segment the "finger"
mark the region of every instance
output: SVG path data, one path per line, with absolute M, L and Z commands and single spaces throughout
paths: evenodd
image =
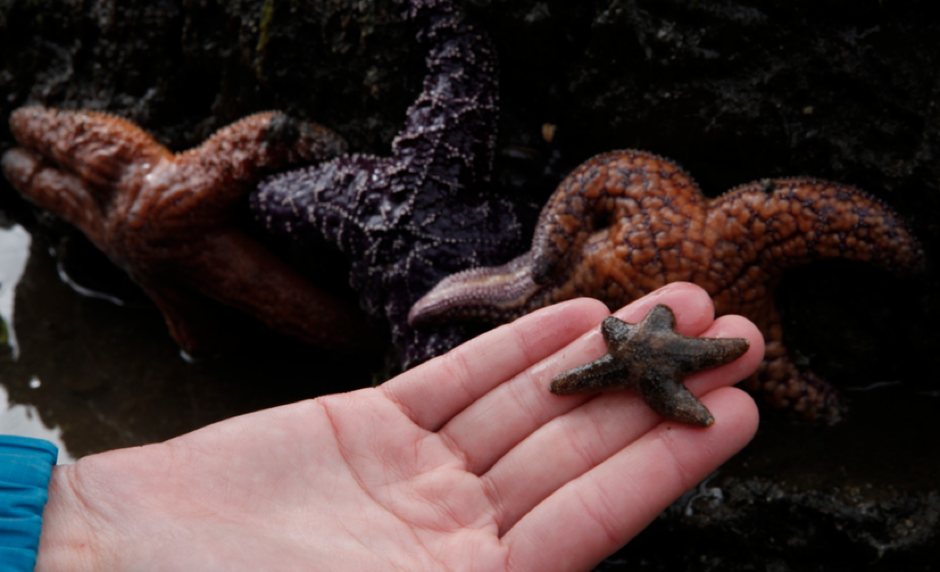
M 596 326 L 604 316 L 594 316 L 593 329 L 572 344 L 519 375 L 513 380 L 494 389 L 458 415 L 439 432 L 465 460 L 469 471 L 482 474 L 511 449 L 548 421 L 575 408 L 593 396 L 587 395 L 571 396 L 563 399 L 550 393 L 548 387 L 553 377 L 559 373 L 597 358 L 606 353 L 606 346 Z M 656 303 L 665 303 L 673 309 L 677 317 L 678 328 L 684 335 L 697 335 L 711 322 L 712 308 L 708 295 L 700 288 L 691 284 L 677 283 L 666 286 L 652 295 L 643 298 L 618 311 L 617 315 L 629 322 L 639 322 Z
M 706 395 L 704 401 L 715 416 L 716 423 L 706 430 L 665 421 L 634 443 L 586 474 L 566 485 L 527 514 L 502 537 L 517 568 L 550 571 L 586 570 L 633 538 L 673 501 L 700 481 L 743 447 L 755 435 L 758 419 L 756 405 L 748 395 L 734 388 L 722 388 Z
M 505 381 L 567 345 L 602 320 L 609 311 L 600 301 L 589 299 L 577 299 L 545 308 L 482 335 L 445 354 L 399 376 L 378 388 L 418 425 L 430 431 L 436 431 L 446 422 Z
M 550 421 L 500 459 L 483 477 L 497 510 L 500 532 L 506 531 L 535 506 L 568 482 L 586 473 L 641 437 L 663 420 L 630 390 L 604 394 L 567 413 Z M 752 342 L 748 352 L 736 361 L 716 369 L 698 373 L 688 378 L 685 383 L 694 395 L 703 395 L 722 386 L 730 385 L 746 377 L 759 366 L 763 355 L 762 336 L 754 325 L 740 316 L 724 316 L 715 321 L 712 326 L 702 333 L 702 337 L 742 337 Z M 524 474 L 537 475 L 533 478 L 519 479 Z

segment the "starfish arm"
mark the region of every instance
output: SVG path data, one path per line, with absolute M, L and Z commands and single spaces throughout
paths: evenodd
M 221 302 L 252 314 L 277 331 L 298 337 L 318 346 L 353 353 L 376 353 L 381 347 L 381 342 L 365 315 L 353 304 L 336 298 L 317 288 L 258 244 L 239 231 L 233 229 L 207 237 L 193 262 L 193 285 L 203 293 Z
M 199 146 L 174 157 L 178 171 L 176 188 L 166 188 L 161 194 L 164 209 L 170 213 L 198 209 L 200 204 L 215 210 L 223 209 L 251 192 L 261 177 L 278 169 L 304 163 L 315 163 L 331 159 L 345 152 L 346 144 L 343 138 L 330 130 L 316 124 L 298 121 L 278 112 L 264 112 L 247 117 L 220 130 Z
M 575 170 L 557 189 L 541 212 L 530 251 L 503 266 L 470 270 L 448 277 L 417 303 L 411 313 L 413 323 L 469 319 L 500 323 L 548 304 L 582 295 L 603 298 L 611 308 L 619 307 L 666 283 L 671 275 L 660 267 L 653 276 L 646 277 L 646 268 L 600 261 L 604 268 L 596 268 L 594 262 L 576 263 L 588 238 L 609 231 L 608 225 L 630 222 L 631 234 L 626 240 L 637 242 L 633 252 L 647 260 L 644 235 L 656 234 L 656 240 L 666 250 L 681 251 L 686 228 L 697 228 L 693 221 L 704 218 L 701 193 L 689 176 L 672 162 L 641 151 L 621 151 L 598 156 Z M 665 208 L 672 214 L 660 217 L 657 211 Z M 624 238 L 618 235 L 607 237 L 611 241 Z M 620 289 L 620 295 L 609 295 Z
M 408 2 L 405 17 L 417 23 L 419 40 L 426 39 L 432 44 L 427 59 L 428 73 L 425 78 L 423 91 L 408 111 L 405 127 L 393 141 L 393 155 L 412 183 L 421 186 L 432 182 L 451 193 L 488 181 L 495 143 L 498 102 L 498 65 L 495 51 L 488 37 L 462 22 L 459 12 L 451 1 Z
M 93 199 L 92 192 L 79 177 L 62 171 L 46 162 L 38 155 L 24 149 L 18 148 L 7 151 L 2 157 L 2 172 L 14 187 L 38 206 L 59 216 L 78 227 L 100 248 L 103 243 L 102 213 L 98 205 Z
M 701 338 L 693 338 L 675 335 L 662 349 L 675 357 L 676 362 L 684 371 L 691 372 L 712 369 L 734 361 L 746 353 L 750 344 L 745 338 L 723 338 L 719 339 Z
M 450 275 L 440 282 L 412 306 L 408 316 L 409 324 L 415 327 L 452 321 L 478 321 L 492 323 L 508 322 L 532 309 L 525 302 L 532 300 L 532 296 L 540 287 L 532 280 L 530 255 L 523 255 L 502 266 L 474 268 Z
M 624 367 L 612 355 L 608 354 L 598 359 L 560 374 L 553 379 L 550 386 L 550 391 L 557 395 L 568 395 L 580 393 L 591 393 L 628 388 L 628 374 Z
M 139 127 L 123 119 L 111 115 L 89 111 L 70 111 L 39 107 L 25 107 L 15 110 L 10 117 L 11 131 L 20 145 L 40 155 L 57 166 L 87 182 L 88 188 L 96 193 L 96 198 L 106 200 L 115 187 L 127 176 L 134 176 L 135 167 L 141 165 L 153 165 L 161 160 L 171 158 L 172 154 Z
M 650 311 L 644 319 L 642 323 L 653 330 L 666 330 L 671 331 L 676 329 L 676 318 L 671 308 L 663 304 L 656 304 Z
M 645 376 L 632 387 L 646 404 L 658 414 L 667 419 L 699 427 L 708 427 L 714 423 L 714 418 L 705 406 L 684 386 L 682 372 L 674 371 Z
M 541 212 L 532 244 L 534 278 L 537 283 L 545 284 L 562 272 L 569 271 L 589 237 L 627 219 L 638 230 L 628 235 L 642 241 L 642 233 L 658 232 L 657 243 L 667 241 L 669 247 L 679 248 L 681 241 L 679 235 L 701 211 L 700 205 L 704 200 L 698 187 L 688 174 L 672 161 L 641 151 L 627 150 L 602 154 L 582 164 L 561 183 Z M 657 222 L 662 228 L 650 229 Z M 645 246 L 637 242 L 636 247 Z
M 897 273 L 915 273 L 925 270 L 926 259 L 922 246 L 900 217 L 878 199 L 853 187 L 832 182 L 806 178 L 792 178 L 760 181 L 739 187 L 714 200 L 708 212 L 708 226 L 721 232 L 714 248 L 716 257 L 728 271 L 723 288 L 733 289 L 741 296 L 760 297 L 764 291 L 748 291 L 756 282 L 769 283 L 786 269 L 819 259 L 842 258 L 867 262 L 877 267 Z M 755 273 L 769 277 L 762 281 L 757 280 Z
M 388 185 L 387 171 L 391 161 L 365 155 L 349 155 L 315 167 L 291 171 L 271 178 L 259 185 L 258 192 L 251 195 L 250 204 L 257 220 L 274 234 L 305 244 L 316 244 L 325 240 L 335 245 L 351 258 L 363 257 L 367 246 L 372 244 L 370 237 L 391 229 L 402 205 L 385 200 L 377 188 Z
M 765 342 L 765 354 L 764 359 L 757 371 L 744 382 L 744 386 L 753 393 L 762 396 L 765 402 L 777 409 L 786 409 L 808 420 L 820 420 L 830 424 L 835 423 L 845 417 L 849 409 L 845 397 L 830 384 L 811 371 L 800 371 L 790 358 L 787 349 L 783 343 L 783 334 L 778 310 L 772 305 L 767 305 L 759 315 L 752 319 L 763 333 Z
M 627 344 L 637 328 L 637 325 L 627 323 L 613 316 L 608 316 L 603 321 L 601 325 L 601 332 L 608 347 L 618 347 Z M 649 318 L 649 314 L 644 320 L 645 321 Z

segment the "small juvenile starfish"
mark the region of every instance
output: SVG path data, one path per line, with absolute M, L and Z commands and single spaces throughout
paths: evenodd
M 251 313 L 275 329 L 321 346 L 355 351 L 377 346 L 367 319 L 357 308 L 334 299 L 308 282 L 236 226 L 234 210 L 264 175 L 282 166 L 331 158 L 345 149 L 343 139 L 320 126 L 300 123 L 276 113 L 255 114 L 225 128 L 195 149 L 175 155 L 131 122 L 107 114 L 27 106 L 12 113 L 9 126 L 21 147 L 9 151 L 2 157 L 3 172 L 17 190 L 39 206 L 71 222 L 139 284 L 162 311 L 172 335 L 188 356 L 204 356 L 217 351 L 216 309 L 205 297 Z
M 766 339 L 765 361 L 748 387 L 764 392 L 772 405 L 790 408 L 809 419 L 839 420 L 845 406 L 841 394 L 811 372 L 800 372 L 788 358 L 772 293 L 786 269 L 818 259 L 838 257 L 863 261 L 897 273 L 922 271 L 926 260 L 921 245 L 891 208 L 855 188 L 831 182 L 805 178 L 766 180 L 744 185 L 714 199 L 707 199 L 688 175 L 671 161 L 638 150 L 602 154 L 581 165 L 560 184 L 540 215 L 530 251 L 503 266 L 471 269 L 448 277 L 414 305 L 409 315 L 412 326 L 455 320 L 476 320 L 500 323 L 549 304 L 579 296 L 594 296 L 614 310 L 668 283 L 685 280 L 700 285 L 712 296 L 717 314 L 743 314 L 760 328 Z
M 599 359 L 556 376 L 550 386 L 550 392 L 560 395 L 631 389 L 657 413 L 666 419 L 707 428 L 715 422 L 710 412 L 683 384 L 685 377 L 693 373 L 730 363 L 744 354 L 749 347 L 749 341 L 740 338 L 718 339 L 686 337 L 675 332 L 675 316 L 669 307 L 661 304 L 656 306 L 635 326 L 609 315 L 600 326 L 609 352 Z
M 508 201 L 492 199 L 481 190 L 489 180 L 496 129 L 497 107 L 497 63 L 494 49 L 487 38 L 464 23 L 449 0 L 411 0 L 404 16 L 418 25 L 418 37 L 431 43 L 423 91 L 408 111 L 405 127 L 392 143 L 392 157 L 384 158 L 353 154 L 316 167 L 285 173 L 265 182 L 251 200 L 256 216 L 269 230 L 304 244 L 325 240 L 337 246 L 351 261 L 350 283 L 359 293 L 367 313 L 388 323 L 405 369 L 442 353 L 471 337 L 465 325 L 454 324 L 416 332 L 406 321 L 410 306 L 444 276 L 468 267 L 503 262 L 520 253 L 523 247 L 519 208 Z

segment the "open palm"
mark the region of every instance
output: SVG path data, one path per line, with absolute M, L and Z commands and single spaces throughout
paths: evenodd
M 662 421 L 629 391 L 593 396 L 557 397 L 546 390 L 553 375 L 604 354 L 605 347 L 596 327 L 609 312 L 596 300 L 576 300 L 542 310 L 480 337 L 381 386 L 280 407 L 228 420 L 161 444 L 91 456 L 54 472 L 36 570 L 227 570 L 480 570 L 585 570 L 632 538 L 672 501 L 742 447 L 752 437 L 758 418 L 751 398 L 728 386 L 749 374 L 763 357 L 762 335 L 747 321 L 732 315 L 713 320 L 710 300 L 700 288 L 681 283 L 662 289 L 616 313 L 634 323 L 658 302 L 674 309 L 680 333 L 710 337 L 747 337 L 752 349 L 735 363 L 690 377 L 688 385 L 714 413 L 716 424 L 703 430 Z

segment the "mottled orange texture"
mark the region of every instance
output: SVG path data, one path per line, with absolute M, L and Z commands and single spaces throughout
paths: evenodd
M 264 176 L 281 167 L 324 160 L 345 151 L 343 139 L 323 127 L 298 122 L 278 113 L 259 113 L 226 127 L 198 147 L 175 155 L 145 132 L 124 119 L 101 113 L 25 106 L 10 115 L 10 128 L 21 147 L 6 152 L 2 160 L 3 173 L 16 189 L 39 206 L 65 219 L 76 226 L 142 287 L 162 311 L 173 337 L 189 356 L 203 356 L 219 351 L 214 308 L 206 297 L 254 315 L 274 329 L 327 348 L 362 351 L 378 346 L 367 320 L 355 306 L 336 300 L 310 283 L 236 226 L 233 211 Z
M 469 319 L 500 323 L 554 302 L 581 296 L 596 297 L 614 310 L 672 281 L 688 281 L 700 285 L 712 296 L 717 314 L 742 314 L 754 322 L 764 334 L 767 348 L 764 362 L 747 387 L 765 393 L 771 405 L 794 410 L 808 419 L 838 420 L 844 412 L 842 396 L 811 372 L 800 372 L 788 358 L 772 293 L 786 269 L 819 259 L 836 257 L 863 261 L 896 273 L 921 271 L 926 263 L 922 247 L 898 216 L 880 201 L 850 186 L 810 178 L 768 179 L 738 187 L 715 199 L 706 199 L 689 175 L 671 161 L 641 151 L 620 151 L 600 155 L 584 163 L 563 181 L 542 211 L 530 251 L 503 266 L 473 269 L 447 277 L 412 307 L 410 318 L 413 324 Z

